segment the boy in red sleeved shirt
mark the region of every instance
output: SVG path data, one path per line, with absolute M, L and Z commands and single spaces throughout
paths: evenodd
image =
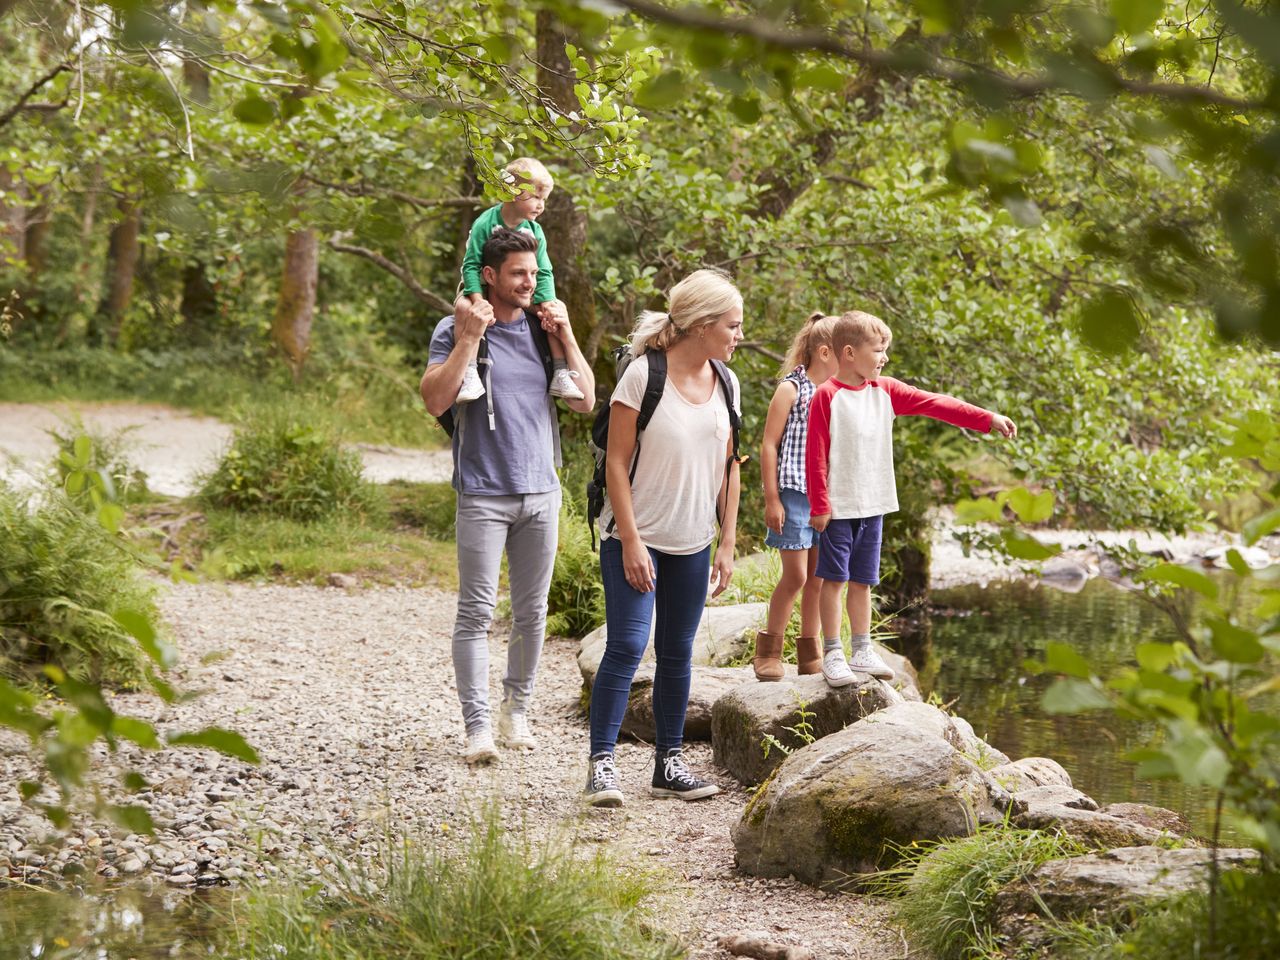
M 1016 437 L 1016 427 L 1009 418 L 945 395 L 926 392 L 881 374 L 893 334 L 881 319 L 859 311 L 852 311 L 837 318 L 831 340 L 839 364 L 837 373 L 818 388 L 811 402 L 806 451 L 806 468 L 812 527 L 821 533 L 815 576 L 821 579 L 820 616 L 824 639 L 823 675 L 833 688 L 855 682 L 854 670 L 890 680 L 895 674 L 870 645 L 871 587 L 878 583 L 883 515 L 898 510 L 892 448 L 892 427 L 895 416 L 919 414 L 972 430 Z M 852 656 L 847 662 L 840 640 L 840 594 L 848 582 L 847 610 L 852 629 Z

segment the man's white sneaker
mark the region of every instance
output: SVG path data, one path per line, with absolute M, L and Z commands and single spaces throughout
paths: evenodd
M 504 746 L 518 749 L 531 750 L 536 748 L 537 744 L 528 722 L 527 716 L 524 712 L 508 709 L 505 705 L 499 715 L 498 736 Z
M 456 403 L 466 403 L 475 400 L 484 395 L 485 390 L 476 365 L 472 364 L 467 367 L 464 378 L 456 398 Z
M 891 680 L 895 677 L 895 673 L 880 656 L 873 646 L 867 644 L 862 646 L 855 648 L 849 661 L 849 667 L 855 671 L 869 674 L 873 677 L 885 680 Z
M 473 766 L 493 764 L 499 761 L 500 755 L 496 748 L 491 730 L 487 727 L 467 734 L 464 758 L 468 764 Z
M 847 663 L 842 649 L 836 649 L 825 654 L 822 663 L 822 672 L 829 686 L 834 687 L 841 687 L 855 682 L 856 678 Z
M 574 381 L 579 376 L 578 372 L 567 368 L 560 368 L 554 370 L 549 388 L 549 394 L 563 399 L 574 400 L 584 399 L 584 394 Z

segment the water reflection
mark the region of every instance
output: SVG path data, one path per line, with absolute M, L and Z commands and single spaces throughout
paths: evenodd
M 1210 833 L 1212 798 L 1206 791 L 1190 790 L 1177 782 L 1139 780 L 1123 754 L 1146 743 L 1152 728 L 1103 713 L 1075 716 L 1045 715 L 1039 701 L 1054 678 L 1027 673 L 1023 660 L 1040 660 L 1049 641 L 1070 644 L 1091 662 L 1100 676 L 1108 676 L 1119 666 L 1131 663 L 1138 643 L 1178 639 L 1167 616 L 1137 596 L 1096 578 L 1073 594 L 1032 582 L 1013 582 L 934 591 L 930 634 L 911 638 L 924 689 L 952 702 L 952 710 L 972 723 L 977 733 L 1011 757 L 1044 756 L 1058 760 L 1071 774 L 1076 786 L 1103 804 L 1124 801 L 1154 803 L 1189 816 L 1198 833 Z

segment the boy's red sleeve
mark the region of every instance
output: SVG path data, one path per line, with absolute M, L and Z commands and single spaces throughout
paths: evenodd
M 807 493 L 813 516 L 831 513 L 828 470 L 830 443 L 831 400 L 834 391 L 825 384 L 816 391 L 810 404 L 805 456 Z
M 904 416 L 925 416 L 960 427 L 985 432 L 990 431 L 993 416 L 992 412 L 947 395 L 924 391 L 890 377 L 880 377 L 876 382 L 889 393 L 895 415 Z

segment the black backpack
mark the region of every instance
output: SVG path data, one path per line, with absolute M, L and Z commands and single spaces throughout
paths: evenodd
M 529 330 L 543 364 L 547 379 L 548 389 L 551 385 L 553 374 L 553 360 L 546 332 L 542 328 L 536 317 L 526 314 Z M 455 407 L 451 406 L 436 419 L 447 435 L 452 438 L 456 428 L 456 422 L 454 414 Z M 487 337 L 481 337 L 477 353 L 477 363 L 488 363 L 488 350 Z
M 592 544 L 595 549 L 596 522 L 603 510 L 606 493 L 606 479 L 605 468 L 611 403 L 605 402 L 597 412 L 591 428 L 590 446 L 595 460 L 593 475 L 586 488 L 587 500 L 587 521 L 592 533 Z M 662 396 L 667 377 L 667 359 L 665 353 L 657 350 L 648 350 L 648 377 L 637 420 L 637 440 L 629 474 L 629 482 L 633 482 L 640 452 L 641 435 L 651 419 Z M 739 453 L 739 440 L 741 421 L 735 407 L 730 373 L 723 361 L 711 359 L 713 369 L 724 396 L 730 420 L 733 452 L 725 467 L 726 477 L 732 462 L 742 462 Z M 629 343 L 623 343 L 614 350 L 616 375 L 619 380 L 634 358 Z M 612 519 L 607 532 L 613 532 Z

